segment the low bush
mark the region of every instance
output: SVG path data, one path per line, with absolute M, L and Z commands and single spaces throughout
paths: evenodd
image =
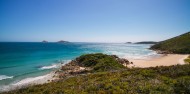
M 189 94 L 190 92 L 190 64 L 185 64 L 187 65 L 178 65 L 166 67 L 159 67 L 149 68 L 141 69 L 143 68 L 126 69 L 122 69 L 115 71 L 111 71 L 97 72 L 89 74 L 84 75 L 80 75 L 61 80 L 57 82 L 53 82 L 46 84 L 33 86 L 23 89 L 12 91 L 3 94 L 90 94 L 88 93 L 97 94 L 110 94 L 114 93 L 119 94 L 168 94 Z

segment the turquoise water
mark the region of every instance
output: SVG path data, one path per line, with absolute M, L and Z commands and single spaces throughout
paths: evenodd
M 149 57 L 156 56 L 157 54 L 153 51 L 147 49 L 150 47 L 150 44 L 134 44 L 104 43 L 39 43 L 35 42 L 25 43 L 14 42 L 16 43 L 0 43 L 0 89 L 4 86 L 16 83 L 24 79 L 44 75 L 55 69 L 59 68 L 62 62 L 62 64 L 66 63 L 80 55 L 88 53 L 97 53 L 99 52 L 109 54 L 115 54 L 123 58 L 128 58 L 141 59 Z

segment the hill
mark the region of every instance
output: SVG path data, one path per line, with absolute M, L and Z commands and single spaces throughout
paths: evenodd
M 152 46 L 150 49 L 163 51 L 171 53 L 184 54 L 190 54 L 190 32 L 188 32 L 186 33 L 181 35 L 167 40 L 160 42 Z

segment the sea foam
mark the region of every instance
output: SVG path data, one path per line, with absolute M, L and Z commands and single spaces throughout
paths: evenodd
M 58 68 L 58 65 L 54 64 L 53 64 L 49 66 L 43 66 L 39 69 L 42 70 L 49 69 Z
M 28 84 L 38 83 L 39 85 L 40 82 L 44 82 L 40 80 L 44 80 L 50 77 L 51 75 L 52 74 L 48 74 L 46 75 L 40 76 L 28 78 L 23 79 L 16 83 L 15 83 L 11 85 L 19 86 L 30 85 Z
M 13 76 L 0 75 L 0 80 L 8 79 L 13 78 Z
M 72 60 L 60 60 L 58 61 L 59 63 L 48 65 L 50 66 L 43 66 L 38 69 L 43 70 L 50 69 L 59 68 L 65 64 L 71 61 Z
M 0 92 L 3 92 L 12 90 L 19 89 L 23 87 L 30 86 L 28 85 L 41 84 L 49 82 L 47 81 L 53 79 L 53 74 L 54 76 L 53 72 L 45 75 L 34 77 L 26 78 L 14 83 L 7 85 L 0 85 Z

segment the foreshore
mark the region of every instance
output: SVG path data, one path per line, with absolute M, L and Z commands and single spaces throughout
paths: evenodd
M 173 54 L 164 54 L 159 57 L 150 58 L 146 59 L 129 59 L 130 62 L 134 62 L 133 63 L 132 65 L 129 65 L 129 67 L 134 67 L 145 68 L 149 67 L 164 66 L 168 66 L 180 64 L 185 64 L 184 59 L 188 57 L 189 55 Z

